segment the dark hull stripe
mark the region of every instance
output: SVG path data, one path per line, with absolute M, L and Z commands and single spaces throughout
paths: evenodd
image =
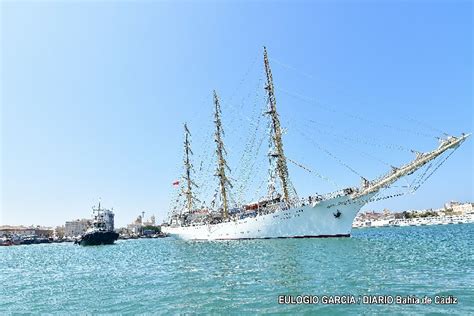
M 81 239 L 79 243 L 80 245 L 85 246 L 90 246 L 103 245 L 112 244 L 118 239 L 119 235 L 118 233 L 114 232 L 95 232 L 93 233 L 86 233 Z

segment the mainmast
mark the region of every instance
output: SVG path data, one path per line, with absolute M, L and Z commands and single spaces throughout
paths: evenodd
M 184 179 L 186 183 L 183 192 L 186 197 L 186 207 L 189 212 L 193 209 L 193 203 L 196 199 L 193 194 L 192 187 L 197 187 L 197 185 L 192 181 L 191 177 L 192 167 L 193 167 L 190 161 L 190 157 L 193 153 L 190 144 L 190 140 L 191 134 L 187 126 L 187 123 L 184 123 L 184 164 L 185 170 Z
M 268 111 L 265 113 L 270 116 L 271 122 L 271 138 L 272 150 L 270 154 L 269 153 L 271 159 L 276 159 L 276 172 L 279 176 L 283 193 L 283 201 L 289 201 L 289 181 L 288 170 L 283 148 L 282 135 L 281 126 L 278 113 L 276 109 L 276 103 L 272 75 L 268 59 L 266 47 L 264 47 L 264 63 L 267 81 L 265 89 L 267 90 L 268 100 Z
M 216 176 L 219 177 L 219 181 L 221 198 L 223 204 L 222 213 L 223 218 L 226 219 L 228 218 L 228 208 L 227 185 L 231 187 L 232 186 L 229 180 L 226 176 L 225 171 L 226 169 L 230 170 L 226 162 L 224 155 L 228 154 L 227 153 L 224 146 L 223 139 L 224 132 L 222 127 L 221 118 L 221 110 L 220 106 L 219 99 L 215 90 L 214 91 L 214 106 L 215 104 L 214 122 L 216 127 L 215 134 L 216 149 L 217 159 L 217 165 Z

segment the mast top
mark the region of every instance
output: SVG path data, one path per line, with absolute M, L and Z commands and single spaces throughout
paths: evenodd
M 186 121 L 184 124 L 185 133 L 189 134 L 190 136 L 191 134 L 188 128 L 187 123 Z

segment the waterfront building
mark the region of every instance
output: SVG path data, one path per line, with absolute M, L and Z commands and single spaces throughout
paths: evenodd
M 130 234 L 139 235 L 143 234 L 143 227 L 150 226 L 156 226 L 156 219 L 154 215 L 152 215 L 148 221 L 145 221 L 144 214 L 146 212 L 142 212 L 142 215 L 140 215 L 131 223 L 127 225 L 127 229 Z
M 24 236 L 35 236 L 48 238 L 52 236 L 54 231 L 51 227 L 35 226 L 28 226 L 30 227 L 22 226 L 18 226 L 4 225 L 0 227 L 0 236 L 13 236 L 13 235 L 21 237 Z
M 65 224 L 64 235 L 67 237 L 73 237 L 82 235 L 91 225 L 91 220 L 89 219 L 76 219 L 78 220 L 71 221 L 67 221 Z
M 143 222 L 142 217 L 140 214 L 136 219 L 136 220 L 132 222 L 133 223 L 127 225 L 127 228 L 130 233 L 138 235 L 139 234 L 141 234 L 142 230 Z
M 473 205 L 473 203 L 462 203 L 454 201 L 452 201 L 445 204 L 445 210 L 448 211 L 450 210 L 455 214 L 459 215 L 470 214 L 474 212 Z
M 155 216 L 153 214 L 148 221 L 144 221 L 143 224 L 143 226 L 155 226 L 156 224 Z
M 444 208 L 436 209 L 413 210 L 397 213 L 391 213 L 386 210 L 382 213 L 377 213 L 373 211 L 362 212 L 358 214 L 353 223 L 353 228 L 372 227 L 399 226 L 414 226 L 437 225 L 464 223 L 470 223 L 474 222 L 474 218 L 473 203 L 461 203 L 452 201 L 445 204 Z
M 18 226 L 2 225 L 4 226 L 0 226 L 0 236 L 9 235 L 15 235 L 22 236 L 33 235 L 34 231 L 33 227 Z
M 48 238 L 52 237 L 54 233 L 54 229 L 51 227 L 38 226 L 34 228 L 34 235 L 40 237 Z
M 54 230 L 54 236 L 58 238 L 63 238 L 65 235 L 65 227 L 64 225 L 62 226 L 57 226 Z
M 113 231 L 114 229 L 114 213 L 110 210 L 104 210 L 103 213 L 105 225 L 105 229 L 108 231 Z

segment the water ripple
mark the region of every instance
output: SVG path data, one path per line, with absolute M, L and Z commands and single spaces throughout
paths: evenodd
M 69 314 L 158 314 L 181 313 L 311 313 L 316 311 L 327 314 L 344 312 L 359 313 L 442 313 L 466 315 L 474 312 L 473 236 L 474 225 L 450 225 L 446 226 L 393 228 L 355 230 L 352 238 L 332 239 L 291 239 L 206 242 L 187 242 L 168 239 L 155 239 L 120 241 L 114 246 L 82 247 L 69 244 L 32 245 L 0 248 L 0 314 L 26 313 Z M 334 305 L 277 305 L 277 296 L 282 294 L 339 295 L 351 294 L 360 295 L 451 295 L 458 296 L 459 304 L 454 306 L 432 305 Z

